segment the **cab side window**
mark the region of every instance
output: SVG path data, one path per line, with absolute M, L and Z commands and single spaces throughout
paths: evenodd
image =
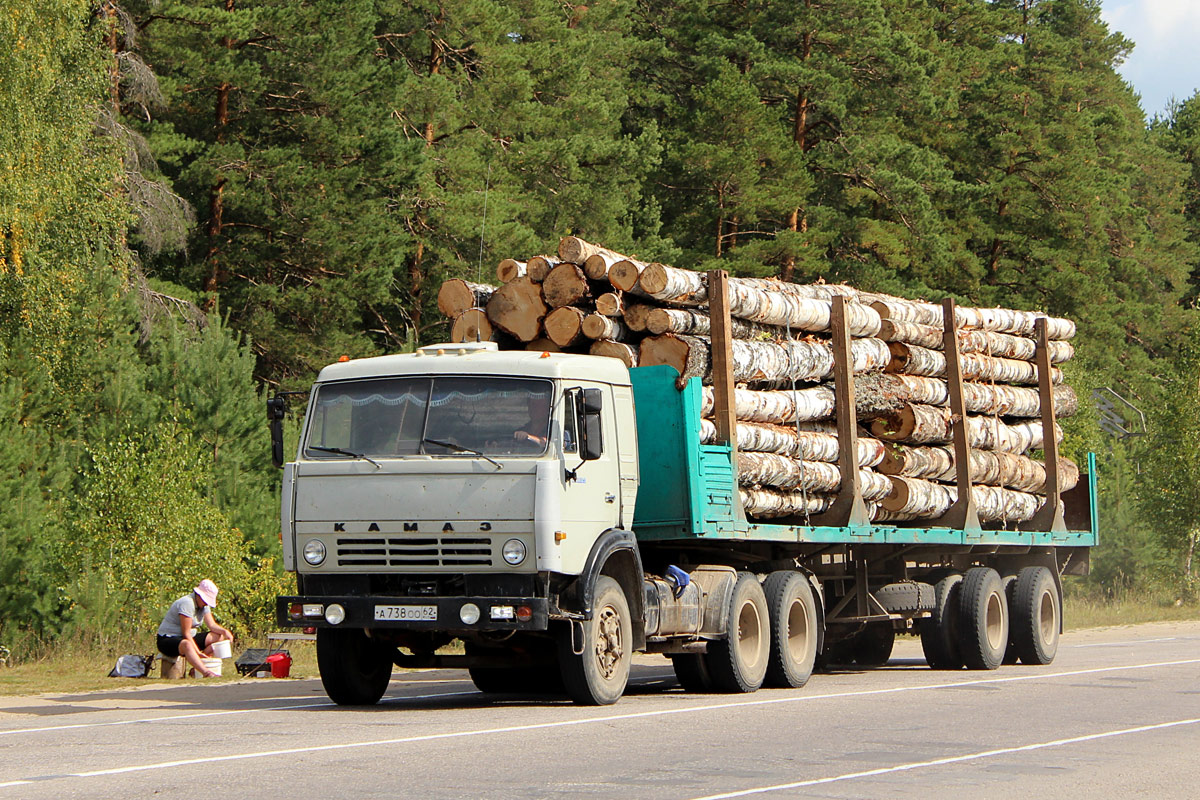
M 568 389 L 564 392 L 563 415 L 563 453 L 578 453 L 577 420 L 575 398 L 574 392 Z

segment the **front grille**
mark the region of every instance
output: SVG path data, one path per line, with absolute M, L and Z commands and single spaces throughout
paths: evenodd
M 490 536 L 460 536 L 456 535 L 436 536 L 424 534 L 410 537 L 387 535 L 372 537 L 358 536 L 338 538 L 336 545 L 337 565 L 342 566 L 436 567 L 441 566 L 492 566 L 494 542 Z

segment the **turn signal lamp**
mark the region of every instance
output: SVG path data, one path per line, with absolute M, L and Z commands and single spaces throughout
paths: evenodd
M 347 355 L 343 355 L 338 358 L 339 363 L 341 363 L 348 362 L 351 358 Z
M 525 622 L 529 621 L 533 616 L 532 608 L 528 606 L 520 606 L 516 608 L 516 617 L 518 621 Z

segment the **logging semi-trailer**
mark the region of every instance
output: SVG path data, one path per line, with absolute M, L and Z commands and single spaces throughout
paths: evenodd
M 857 375 L 851 304 L 839 296 L 828 301 L 833 405 L 821 441 L 834 444 L 830 458 L 758 458 L 739 451 L 738 393 L 725 275 L 709 273 L 708 378 L 666 365 L 629 368 L 621 359 L 582 354 L 499 349 L 493 341 L 436 345 L 408 354 L 345 361 L 323 368 L 310 393 L 297 458 L 284 465 L 281 427 L 285 398 L 268 401 L 276 459 L 284 469 L 282 526 L 284 566 L 297 574 L 297 595 L 277 598 L 277 618 L 283 626 L 316 628 L 319 672 L 329 697 L 340 704 L 374 704 L 385 692 L 393 667 L 465 667 L 480 690 L 523 693 L 557 686 L 579 704 L 612 704 L 624 693 L 634 653 L 664 654 L 686 690 L 733 692 L 803 685 L 821 664 L 883 665 L 898 633 L 917 633 L 932 668 L 995 669 L 1003 663 L 1047 664 L 1054 658 L 1062 622 L 1061 575 L 1085 573 L 1097 537 L 1095 464 L 1072 474 L 1057 452 L 1054 344 L 1042 319 L 1031 338 L 1032 396 L 1036 445 L 1044 451 L 1035 494 L 976 485 L 979 473 L 1000 463 L 969 425 L 972 394 L 951 301 L 944 305 L 945 428 L 940 482 L 885 477 L 863 467 L 863 452 L 879 444 L 861 425 L 855 382 L 865 390 L 871 374 Z M 753 470 L 798 470 L 785 493 L 745 479 Z M 1036 508 L 980 513 L 995 496 L 1003 507 L 1036 496 Z M 905 421 L 902 414 L 874 418 L 881 435 Z M 895 463 L 928 448 L 898 448 L 887 455 Z M 927 482 L 944 504 L 917 499 Z M 524 262 L 512 279 L 526 281 Z M 935 513 L 914 512 L 924 501 Z

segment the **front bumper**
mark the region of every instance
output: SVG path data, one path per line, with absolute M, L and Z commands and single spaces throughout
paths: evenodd
M 549 602 L 544 598 L 518 597 L 464 597 L 314 596 L 282 596 L 277 598 L 277 622 L 282 627 L 363 628 L 426 631 L 464 632 L 477 631 L 546 631 L 549 623 Z M 378 606 L 436 607 L 436 619 L 375 619 L 375 611 Z M 323 608 L 335 603 L 345 608 L 345 620 L 336 625 L 329 624 L 323 617 L 295 617 L 290 613 L 293 605 L 319 605 Z M 528 619 L 508 618 L 492 619 L 492 609 L 516 609 L 526 606 L 532 612 Z M 463 623 L 460 616 L 461 608 L 470 602 L 480 609 L 479 620 L 471 625 Z

